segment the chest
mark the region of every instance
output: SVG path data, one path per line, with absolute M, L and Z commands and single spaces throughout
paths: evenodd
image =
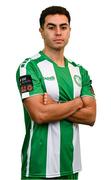
M 39 69 L 41 73 L 42 77 L 41 77 L 44 83 L 46 91 L 51 97 L 57 101 L 59 100 L 64 102 L 72 99 L 78 96 L 80 96 L 81 88 L 81 83 L 82 85 L 81 78 L 80 72 L 78 67 L 74 67 L 73 65 L 69 63 L 67 66 L 68 67 L 63 67 L 53 66 L 55 65 L 47 61 L 43 61 L 38 64 Z

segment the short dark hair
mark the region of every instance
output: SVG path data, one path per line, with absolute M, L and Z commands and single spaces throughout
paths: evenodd
M 40 27 L 43 28 L 45 21 L 45 17 L 48 15 L 53 15 L 58 14 L 65 15 L 68 19 L 69 25 L 71 20 L 70 14 L 66 9 L 66 8 L 59 6 L 51 6 L 43 10 L 40 16 L 39 23 L 40 23 Z

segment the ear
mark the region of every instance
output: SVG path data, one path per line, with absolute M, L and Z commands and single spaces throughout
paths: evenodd
M 44 29 L 40 27 L 39 29 L 39 33 L 40 32 L 43 39 L 44 39 Z

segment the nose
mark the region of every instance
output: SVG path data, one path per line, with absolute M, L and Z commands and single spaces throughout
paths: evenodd
M 60 36 L 61 35 L 61 31 L 60 27 L 57 27 L 55 33 L 55 34 Z

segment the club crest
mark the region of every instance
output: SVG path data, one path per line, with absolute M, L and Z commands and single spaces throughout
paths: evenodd
M 77 85 L 81 87 L 82 85 L 82 80 L 80 76 L 76 75 L 74 75 L 74 80 Z

